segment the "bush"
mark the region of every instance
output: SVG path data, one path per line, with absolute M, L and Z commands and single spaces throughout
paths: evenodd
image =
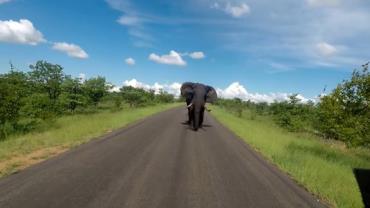
M 85 96 L 85 93 L 83 85 L 79 79 L 72 79 L 71 77 L 67 77 L 63 83 L 62 84 L 62 92 L 60 98 L 62 104 L 64 108 L 65 109 L 73 113 L 76 109 L 78 107 L 82 106 L 86 106 L 88 102 L 88 98 L 89 97 Z
M 125 86 L 120 89 L 121 95 L 122 93 L 123 100 L 131 106 L 129 107 L 133 107 L 143 105 L 148 102 L 149 102 L 149 98 L 152 96 L 148 96 L 148 92 L 143 89 L 140 89 L 134 88 L 130 86 Z
M 289 97 L 289 101 L 280 102 L 276 102 L 270 105 L 269 108 L 270 114 L 272 114 L 276 123 L 280 126 L 291 131 L 311 131 L 315 112 L 315 105 L 311 102 L 306 103 L 302 103 L 300 99 L 298 98 L 298 94 L 294 94 Z
M 370 106 L 369 108 L 370 100 L 370 75 L 368 69 L 368 64 L 364 64 L 362 71 L 356 70 L 354 71 L 350 80 L 345 80 L 334 89 L 333 92 L 326 96 L 321 97 L 318 107 L 318 115 L 317 113 L 318 121 L 316 127 L 323 135 L 324 137 L 337 139 L 345 142 L 349 146 L 370 146 Z
M 94 106 L 97 106 L 98 104 L 104 96 L 108 94 L 108 90 L 110 89 L 109 85 L 107 84 L 105 78 L 103 77 L 98 76 L 98 77 L 89 79 L 84 82 L 83 87 L 85 93 Z
M 170 103 L 174 102 L 174 97 L 173 95 L 163 91 L 159 91 L 161 92 L 157 95 L 156 94 L 156 98 L 157 102 L 162 103 Z
M 228 111 L 234 114 L 239 117 L 242 117 L 243 111 L 246 107 L 246 103 L 241 100 L 242 99 L 236 98 L 230 100 L 228 99 L 220 99 L 220 98 L 216 100 L 215 105 L 218 105 L 224 108 Z

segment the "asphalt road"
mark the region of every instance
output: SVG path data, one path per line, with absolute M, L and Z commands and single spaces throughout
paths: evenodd
M 176 108 L 153 116 L 130 126 L 93 141 L 13 175 L 0 180 L 0 207 L 55 208 L 110 207 L 151 207 L 166 208 L 187 207 L 192 208 L 223 207 L 227 208 L 258 207 L 323 207 L 316 199 L 302 188 L 294 183 L 289 177 L 267 162 L 258 154 L 209 115 L 205 115 L 205 126 L 197 132 L 192 131 L 187 125 L 183 124 L 186 118 L 186 110 L 182 108 Z

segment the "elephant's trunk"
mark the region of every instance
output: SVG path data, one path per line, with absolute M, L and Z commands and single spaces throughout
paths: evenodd
M 195 131 L 197 131 L 199 127 L 199 123 L 200 117 L 199 111 L 198 114 L 195 110 L 194 113 L 195 115 L 194 116 L 193 127 Z
M 202 114 L 204 110 L 201 109 L 204 109 L 204 103 L 195 102 L 194 104 L 193 102 L 193 114 L 194 112 L 193 119 L 194 119 L 193 122 L 193 127 L 196 132 L 199 128 L 203 119 L 203 115 L 200 114 Z

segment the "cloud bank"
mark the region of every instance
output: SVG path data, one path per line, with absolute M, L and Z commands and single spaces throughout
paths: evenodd
M 116 86 L 111 90 L 117 92 L 122 86 L 126 86 L 130 86 L 136 88 L 140 88 L 146 90 L 153 90 L 155 94 L 159 94 L 162 91 L 167 92 L 175 96 L 175 97 L 179 97 L 180 96 L 180 92 L 181 84 L 182 83 L 174 82 L 170 84 L 161 84 L 157 82 L 156 82 L 152 85 L 143 83 L 134 79 L 130 79 L 132 80 L 125 80 L 121 86 Z
M 234 82 L 224 89 L 216 88 L 219 97 L 228 99 L 239 98 L 245 101 L 249 100 L 253 102 L 258 103 L 264 102 L 269 103 L 287 101 L 289 100 L 289 96 L 293 93 L 271 93 L 267 94 L 253 93 L 248 92 L 245 87 L 238 82 Z M 182 83 L 174 82 L 170 84 L 163 84 L 156 82 L 152 85 L 141 82 L 135 79 L 125 80 L 121 86 L 130 86 L 135 88 L 139 88 L 147 90 L 153 90 L 157 94 L 163 91 L 167 92 L 174 95 L 176 97 L 180 97 L 180 89 Z M 303 102 L 314 101 L 316 100 L 306 98 L 302 95 L 298 94 L 298 98 Z M 118 87 L 113 88 L 113 91 L 119 91 L 120 86 L 116 86 Z
M 251 93 L 247 91 L 245 87 L 238 82 L 234 82 L 224 89 L 217 88 L 216 90 L 219 96 L 219 97 L 228 99 L 239 98 L 245 101 L 249 100 L 253 102 L 258 103 L 264 102 L 269 103 L 287 101 L 289 100 L 289 96 L 293 94 L 291 93 L 278 93 L 280 92 L 274 93 L 265 94 L 255 93 Z M 302 101 L 300 102 L 307 102 L 310 100 L 306 98 L 299 94 L 297 97 Z

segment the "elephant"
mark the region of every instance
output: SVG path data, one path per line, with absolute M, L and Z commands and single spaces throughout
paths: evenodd
M 204 117 L 205 103 L 212 103 L 216 101 L 217 97 L 217 92 L 213 87 L 199 83 L 186 82 L 181 85 L 181 96 L 185 98 L 187 106 L 188 112 L 188 124 L 192 125 L 193 129 L 197 131 L 199 127 L 202 127 Z

